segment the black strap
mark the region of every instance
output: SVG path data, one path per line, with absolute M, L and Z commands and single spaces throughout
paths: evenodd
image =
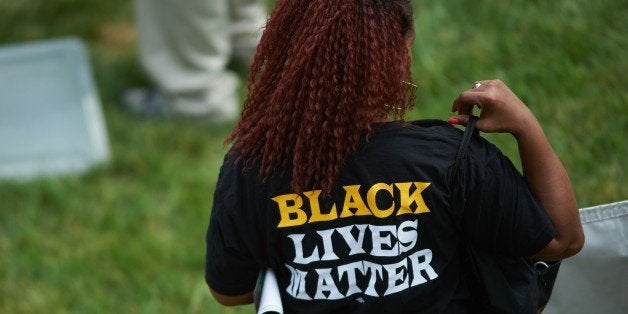
M 450 173 L 450 177 L 449 181 L 450 187 L 453 187 L 457 178 L 460 169 L 460 165 L 466 156 L 468 145 L 473 134 L 477 135 L 478 132 L 475 127 L 478 117 L 471 115 L 466 125 L 466 128 L 459 146 L 455 161 Z
M 461 168 L 463 162 L 466 157 L 470 140 L 473 136 L 479 134 L 475 127 L 478 117 L 471 115 L 467 124 L 457 152 L 455 161 L 450 173 L 449 183 L 451 194 L 449 214 L 460 238 L 461 243 L 461 247 L 464 252 L 461 257 L 470 271 L 471 278 L 471 285 L 474 287 L 472 293 L 478 304 L 484 307 L 488 307 L 489 302 L 487 293 L 485 289 L 484 284 L 481 279 L 482 277 L 478 268 L 474 250 L 466 240 L 462 230 L 461 221 L 462 213 L 464 209 L 464 198 L 465 190 L 464 186 L 456 182 L 458 178 Z

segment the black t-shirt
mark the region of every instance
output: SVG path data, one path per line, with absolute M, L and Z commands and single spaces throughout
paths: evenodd
M 224 295 L 238 295 L 252 291 L 261 268 L 271 268 L 276 272 L 285 313 L 425 313 L 458 312 L 469 298 L 463 278 L 463 267 L 459 253 L 459 236 L 450 213 L 450 188 L 447 181 L 461 138 L 461 131 L 437 120 L 410 123 L 389 122 L 380 125 L 346 162 L 330 196 L 315 190 L 297 194 L 290 190 L 290 176 L 279 174 L 264 181 L 259 179 L 257 170 L 243 171 L 231 156 L 226 158 L 218 179 L 207 237 L 206 281 L 213 290 Z M 462 172 L 457 183 L 465 185 L 466 203 L 462 223 L 463 232 L 474 245 L 492 251 L 515 256 L 529 256 L 541 250 L 555 235 L 551 221 L 511 162 L 495 147 L 479 136 L 471 141 Z

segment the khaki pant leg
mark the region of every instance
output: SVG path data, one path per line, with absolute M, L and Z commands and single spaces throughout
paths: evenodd
M 138 29 L 140 57 L 142 64 L 150 78 L 168 99 L 173 111 L 189 115 L 213 113 L 228 116 L 234 116 L 239 108 L 236 93 L 238 83 L 236 75 L 226 70 L 232 51 L 231 41 L 229 0 L 135 0 L 135 10 Z
M 265 6 L 265 1 L 255 0 L 230 0 L 232 22 L 231 27 L 233 51 L 234 56 L 240 61 L 246 64 L 250 63 L 255 53 L 256 47 L 260 40 L 267 17 L 267 12 Z

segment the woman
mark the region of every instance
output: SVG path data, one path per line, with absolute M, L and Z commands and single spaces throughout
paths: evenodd
M 260 43 L 249 80 L 249 93 L 241 119 L 228 140 L 234 144 L 221 167 L 207 239 L 206 280 L 214 297 L 224 305 L 249 303 L 260 268 L 272 268 L 277 275 L 285 313 L 400 313 L 407 312 L 436 313 L 467 312 L 473 306 L 458 248 L 460 241 L 454 222 L 449 218 L 450 190 L 447 180 L 462 134 L 449 124 L 436 121 L 402 122 L 403 112 L 411 107 L 413 94 L 409 92 L 410 45 L 414 37 L 411 6 L 409 0 L 278 0 Z M 472 140 L 459 182 L 467 192 L 463 230 L 474 245 L 509 255 L 561 259 L 579 252 L 583 239 L 576 203 L 567 175 L 531 112 L 501 81 L 479 81 L 474 89 L 463 92 L 453 103 L 451 123 L 465 124 L 475 104 L 482 110 L 476 127 L 485 132 L 508 132 L 517 138 L 524 171 L 524 178 L 495 147 L 479 137 Z

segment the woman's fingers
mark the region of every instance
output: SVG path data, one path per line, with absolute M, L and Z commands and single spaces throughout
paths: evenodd
M 449 123 L 453 125 L 466 125 L 469 119 L 469 115 L 455 115 L 457 116 L 453 116 L 448 119 L 448 123 Z
M 452 105 L 452 112 L 456 112 L 459 114 L 449 118 L 448 122 L 451 124 L 466 125 L 469 119 L 469 116 L 473 114 L 473 110 L 476 105 L 481 108 L 482 104 L 480 97 L 480 89 L 483 85 L 482 81 L 478 81 L 473 85 L 472 89 L 465 91 L 458 96 L 454 101 Z
M 492 81 L 488 80 L 484 80 L 480 81 L 476 81 L 473 85 L 472 88 L 461 93 L 454 101 L 452 107 L 452 112 L 457 112 L 463 115 L 468 115 L 472 114 L 473 108 L 475 105 L 482 109 L 483 101 L 483 94 L 490 85 Z
M 469 116 L 473 114 L 474 107 L 476 106 L 482 110 L 486 101 L 487 93 L 491 87 L 493 81 L 489 80 L 483 80 L 481 81 L 477 81 L 473 84 L 472 88 L 461 93 L 454 101 L 452 105 L 452 112 L 456 112 L 459 114 L 451 117 L 448 121 L 451 124 L 466 125 L 469 119 Z
M 481 107 L 480 96 L 478 91 L 472 90 L 467 90 L 469 91 L 462 92 L 454 101 L 451 108 L 452 112 L 458 112 L 461 114 L 471 114 L 474 106 L 476 105 Z

